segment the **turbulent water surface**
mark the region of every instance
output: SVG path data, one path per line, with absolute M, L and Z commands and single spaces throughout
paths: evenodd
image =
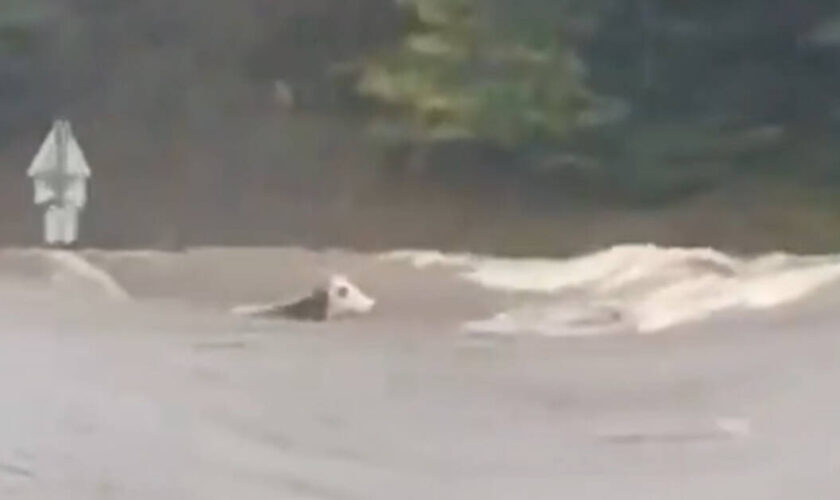
M 831 389 L 840 381 L 838 287 L 840 257 L 775 255 L 735 257 L 707 249 L 669 249 L 643 245 L 618 247 L 566 260 L 501 258 L 404 250 L 378 255 L 296 249 L 197 249 L 182 253 L 85 251 L 77 254 L 11 248 L 0 253 L 0 388 L 5 404 L 0 416 L 0 497 L 39 499 L 140 498 L 467 499 L 554 499 L 568 496 L 591 499 L 831 499 L 840 494 L 840 460 L 832 450 L 840 435 L 836 420 L 840 407 Z M 379 302 L 372 315 L 322 324 L 249 321 L 226 313 L 232 305 L 295 296 L 333 271 L 345 273 Z

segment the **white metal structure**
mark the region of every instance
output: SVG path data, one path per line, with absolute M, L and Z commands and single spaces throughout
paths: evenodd
M 49 245 L 69 245 L 77 241 L 78 235 L 80 214 L 87 202 L 87 183 L 91 175 L 91 171 L 84 154 L 73 133 L 69 121 L 60 119 L 54 122 L 52 128 L 32 162 L 27 172 L 28 176 L 32 178 L 34 186 L 34 203 L 45 207 L 44 222 L 44 241 Z

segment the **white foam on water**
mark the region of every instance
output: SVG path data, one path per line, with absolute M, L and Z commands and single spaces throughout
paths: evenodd
M 451 256 L 437 252 L 400 251 L 387 254 L 388 259 L 406 261 L 419 268 L 435 265 L 456 268 L 460 277 L 486 288 L 499 291 L 536 293 L 550 297 L 562 294 L 547 304 L 545 300 L 502 312 L 488 319 L 466 323 L 463 329 L 473 332 L 496 333 L 531 333 L 553 336 L 574 336 L 600 334 L 629 330 L 644 333 L 658 332 L 691 322 L 699 321 L 726 310 L 768 310 L 801 300 L 820 288 L 840 280 L 840 256 L 802 256 L 774 253 L 751 258 L 737 258 L 709 248 L 664 248 L 653 245 L 621 245 L 591 254 L 568 259 L 514 259 L 460 254 Z
M 109 274 L 104 270 L 94 265 L 82 257 L 72 252 L 64 251 L 51 251 L 46 254 L 51 261 L 56 264 L 52 278 L 53 284 L 73 289 L 78 288 L 93 289 L 99 292 L 103 292 L 106 297 L 117 300 L 129 300 L 130 296 L 126 290 Z
M 381 254 L 380 259 L 388 261 L 403 261 L 408 262 L 415 267 L 422 269 L 434 266 L 467 266 L 474 262 L 482 257 L 471 254 L 464 253 L 458 254 L 448 254 L 440 251 L 432 250 L 404 249 L 406 250 L 397 250 Z
M 533 334 L 554 337 L 579 337 L 617 333 L 630 327 L 617 309 L 604 306 L 575 303 L 570 305 L 560 304 L 551 307 L 543 306 L 528 306 L 509 311 L 502 312 L 488 319 L 471 321 L 464 324 L 464 329 L 470 332 L 481 333 L 489 333 L 502 335 Z
M 42 286 L 46 285 L 48 291 L 66 297 L 83 299 L 96 297 L 122 301 L 130 300 L 130 294 L 104 269 L 97 266 L 78 254 L 70 251 L 33 249 L 9 249 L 0 253 L 0 273 L 6 283 L 16 283 L 20 285 L 27 283 Z

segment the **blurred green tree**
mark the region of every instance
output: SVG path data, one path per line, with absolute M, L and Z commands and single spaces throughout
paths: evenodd
M 0 51 L 15 54 L 24 52 L 31 47 L 35 39 L 37 29 L 49 16 L 51 9 L 47 2 L 40 0 L 4 0 L 0 5 Z
M 570 46 L 565 43 L 558 25 L 544 22 L 528 24 L 493 2 L 470 0 L 402 0 L 403 4 L 413 16 L 414 25 L 398 45 L 375 54 L 363 64 L 358 84 L 361 93 L 383 104 L 383 112 L 375 122 L 374 131 L 392 139 L 417 143 L 466 138 L 487 141 L 509 148 L 536 142 L 547 142 L 563 137 L 583 119 L 594 98 L 583 84 L 584 67 Z

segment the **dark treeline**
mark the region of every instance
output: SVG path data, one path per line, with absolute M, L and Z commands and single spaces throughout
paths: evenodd
M 636 215 L 691 204 L 716 208 L 752 196 L 752 206 L 769 204 L 778 197 L 811 204 L 813 196 L 787 195 L 788 190 L 830 190 L 840 179 L 840 6 L 828 0 L 708 0 L 700 3 L 657 0 L 408 0 L 5 0 L 0 11 L 0 243 L 37 242 L 39 224 L 24 171 L 54 116 L 69 116 L 94 168 L 93 198 L 85 220 L 86 240 L 95 245 L 262 244 L 441 245 L 522 251 L 557 252 L 618 238 L 659 238 L 676 244 L 719 243 L 741 236 L 737 226 L 716 234 L 692 211 L 697 231 L 687 231 L 682 213 L 663 233 Z M 583 221 L 602 225 L 576 244 L 564 243 L 563 224 L 575 227 Z M 832 203 L 819 200 L 821 218 L 812 227 L 835 221 Z M 780 244 L 766 234 L 743 248 Z M 836 238 L 792 245 L 808 248 L 834 245 Z M 415 87 L 396 95 L 392 82 L 408 83 Z M 764 201 L 761 185 L 775 186 Z M 372 74 L 378 84 L 364 86 Z

